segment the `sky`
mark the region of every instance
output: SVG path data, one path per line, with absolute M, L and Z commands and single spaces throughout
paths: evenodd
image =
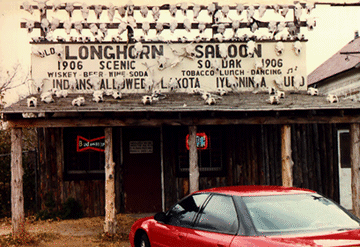
M 327 5 L 317 5 L 310 16 L 316 17 L 316 26 L 313 31 L 309 31 L 305 28 L 302 28 L 302 32 L 308 40 L 306 47 L 306 61 L 307 75 L 315 69 L 343 47 L 349 42 L 354 39 L 354 32 L 360 29 L 360 7 L 331 7 Z M 0 73 L 10 70 L 17 64 L 21 64 L 23 78 L 29 70 L 30 66 L 30 61 L 31 47 L 29 44 L 32 35 L 27 34 L 26 30 L 20 28 L 20 22 L 25 21 L 25 18 L 36 19 L 36 16 L 32 16 L 27 12 L 19 8 L 23 2 L 22 0 L 0 0 L 0 28 L 1 32 L 0 41 L 0 55 L 2 59 L 0 61 Z M 94 0 L 92 1 L 87 1 L 88 5 L 99 3 L 106 5 L 110 3 L 117 4 L 116 1 L 106 1 Z M 52 4 L 53 0 L 49 0 L 48 4 Z M 12 98 L 14 93 L 7 97 Z M 271 1 L 265 1 L 267 4 Z M 154 0 L 159 2 L 160 0 Z

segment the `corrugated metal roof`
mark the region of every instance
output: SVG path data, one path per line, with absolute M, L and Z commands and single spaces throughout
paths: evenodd
M 346 71 L 353 68 L 360 63 L 360 54 L 342 54 L 340 53 L 355 52 L 360 52 L 360 38 L 356 38 L 350 42 L 341 49 L 330 58 L 322 64 L 311 73 L 308 76 L 308 86 L 318 82 Z

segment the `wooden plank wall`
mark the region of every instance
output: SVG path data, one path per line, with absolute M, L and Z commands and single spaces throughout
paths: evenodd
M 311 189 L 323 194 L 338 202 L 339 200 L 339 176 L 337 154 L 337 132 L 336 125 L 332 124 L 295 124 L 291 126 L 292 157 L 294 164 L 293 170 L 294 182 L 294 186 Z M 233 184 L 242 185 L 254 184 L 265 185 L 282 185 L 281 168 L 281 125 L 245 125 L 236 127 L 235 160 L 233 169 L 234 179 Z
M 95 216 L 104 215 L 105 201 L 105 194 L 104 180 L 89 180 L 67 181 L 63 180 L 63 141 L 61 128 L 38 128 L 40 154 L 39 171 L 39 194 L 38 192 L 41 208 L 41 210 L 46 209 L 45 202 L 45 195 L 48 193 L 52 194 L 56 206 L 56 210 L 60 210 L 63 203 L 70 197 L 74 198 L 76 200 L 82 205 L 85 216 Z
M 176 150 L 174 147 L 174 143 L 176 143 L 176 139 L 173 137 L 177 135 L 173 131 L 174 128 L 170 126 L 163 126 L 162 130 L 163 136 L 163 166 L 164 178 L 165 200 L 165 208 L 166 210 L 181 197 L 179 193 L 178 182 L 174 183 L 174 181 L 177 181 L 176 174 L 176 167 L 177 161 Z M 188 185 L 188 181 L 186 184 Z
M 309 124 L 307 125 L 292 125 L 292 143 L 294 166 L 293 170 L 295 187 L 302 187 L 311 189 L 323 194 L 338 202 L 339 202 L 339 175 L 337 151 L 337 129 L 335 124 Z
M 277 125 L 240 125 L 232 127 L 235 129 L 229 134 L 234 133 L 235 138 L 233 146 L 234 146 L 234 166 L 232 167 L 233 179 L 233 185 L 282 185 L 281 175 L 282 173 L 281 162 L 281 126 Z
M 227 175 L 216 177 L 200 177 L 200 189 L 222 186 L 237 185 L 282 185 L 281 150 L 281 125 L 237 125 L 224 127 L 227 150 L 226 151 Z M 291 126 L 292 158 L 294 162 L 293 172 L 294 180 L 294 186 L 306 188 L 314 190 L 338 202 L 339 202 L 339 189 L 336 129 L 336 125 L 332 124 L 299 124 Z M 164 153 L 169 155 L 164 156 L 165 185 L 166 209 L 179 199 L 187 195 L 189 191 L 189 181 L 187 177 L 176 177 L 176 172 L 175 168 L 177 164 L 174 151 L 169 148 L 170 145 L 163 145 L 168 149 Z M 174 132 L 168 133 L 164 130 L 164 135 L 169 137 L 174 136 Z M 176 181 L 175 188 L 172 181 Z M 221 128 L 221 126 L 215 126 L 215 128 Z
M 199 183 L 200 189 L 222 186 L 235 185 L 282 185 L 281 170 L 281 125 L 232 125 L 223 127 L 219 126 L 213 128 L 224 128 L 224 138 L 226 145 L 226 164 L 227 175 L 215 177 L 201 177 Z M 339 186 L 337 151 L 336 124 L 295 124 L 291 125 L 292 147 L 294 186 L 313 189 L 339 202 Z M 40 154 L 39 174 L 39 198 L 41 209 L 45 209 L 45 195 L 48 191 L 52 193 L 58 209 L 68 197 L 72 197 L 79 201 L 83 207 L 86 216 L 104 215 L 105 189 L 103 180 L 63 181 L 63 159 L 62 132 L 60 128 L 39 129 Z M 165 208 L 168 208 L 179 199 L 188 194 L 189 190 L 189 177 L 176 177 L 176 170 L 177 163 L 176 150 L 173 145 L 175 136 L 174 127 L 164 125 L 163 129 Z M 123 203 L 121 180 L 122 166 L 119 156 L 120 144 L 114 149 L 117 172 L 117 212 L 123 212 Z M 119 129 L 115 129 L 113 138 L 119 138 L 120 133 Z

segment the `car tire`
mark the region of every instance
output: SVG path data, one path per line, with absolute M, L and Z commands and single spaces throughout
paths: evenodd
M 139 244 L 140 242 L 139 247 L 151 247 L 150 244 L 150 242 L 147 235 L 145 233 L 143 234 L 142 235 L 139 242 Z

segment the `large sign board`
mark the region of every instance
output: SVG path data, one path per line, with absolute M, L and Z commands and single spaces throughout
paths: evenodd
M 55 88 L 66 90 L 70 88 L 70 84 L 75 80 L 77 85 L 75 91 L 92 92 L 93 88 L 91 77 L 97 77 L 100 81 L 100 89 L 113 89 L 118 87 L 116 79 L 120 74 L 125 80 L 121 87 L 123 93 L 145 93 L 150 80 L 154 82 L 155 87 L 163 92 L 170 91 L 176 85 L 178 92 L 191 92 L 197 89 L 215 93 L 219 88 L 242 91 L 251 91 L 258 87 L 264 89 L 280 83 L 283 91 L 295 90 L 306 90 L 306 57 L 305 42 L 297 42 L 297 52 L 295 52 L 295 41 L 285 41 L 281 43 L 282 51 L 278 53 L 279 42 L 254 42 L 251 49 L 246 42 L 225 42 L 219 43 L 215 42 L 187 43 L 147 43 L 137 44 L 115 43 L 33 44 L 32 63 L 32 78 L 37 82 L 44 82 L 43 91 Z M 234 78 L 237 84 L 234 89 Z

